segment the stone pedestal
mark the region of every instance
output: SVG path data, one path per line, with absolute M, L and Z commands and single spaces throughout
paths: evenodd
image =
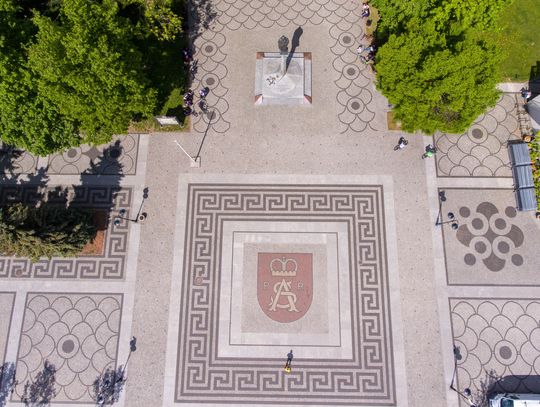
M 312 103 L 311 86 L 311 53 L 295 53 L 287 56 L 288 60 L 288 66 L 285 75 L 281 75 L 282 70 L 281 67 L 282 61 L 281 54 L 277 52 L 271 53 L 258 52 L 257 55 L 255 81 L 255 104 L 262 105 L 272 104 L 276 105 L 308 105 Z

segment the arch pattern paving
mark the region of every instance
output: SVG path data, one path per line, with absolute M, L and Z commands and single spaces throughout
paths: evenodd
M 494 108 L 479 117 L 466 132 L 460 135 L 443 133 L 439 133 L 434 136 L 437 149 L 437 176 L 442 177 L 512 177 L 507 148 L 508 141 L 518 138 L 519 126 L 515 108 L 515 99 L 513 95 L 505 94 L 500 99 Z
M 226 42 L 225 31 L 250 30 L 261 28 L 284 27 L 291 25 L 302 26 L 306 24 L 320 25 L 327 21 L 330 25 L 329 34 L 333 41 L 331 51 L 334 56 L 333 67 L 337 75 L 336 85 L 338 89 L 337 100 L 340 107 L 338 114 L 342 133 L 350 131 L 362 131 L 371 126 L 376 114 L 372 103 L 376 97 L 383 99 L 372 87 L 373 74 L 368 66 L 361 64 L 355 50 L 363 36 L 359 3 L 346 0 L 317 1 L 305 0 L 272 0 L 265 2 L 261 0 L 250 1 L 222 0 L 216 2 L 213 10 L 205 10 L 204 14 L 213 16 L 210 23 L 202 24 L 192 24 L 192 34 L 198 64 L 193 86 L 199 88 L 208 86 L 211 90 L 207 98 L 209 112 L 193 117 L 193 129 L 198 132 L 205 132 L 211 126 L 212 132 L 222 134 L 229 130 L 230 124 L 225 118 L 230 106 L 226 99 L 227 92 L 226 79 L 228 72 L 226 65 L 227 56 L 222 49 Z M 201 11 L 191 10 L 192 15 L 201 15 Z M 201 20 L 200 16 L 194 20 Z M 379 119 L 378 123 L 385 122 Z
M 540 319 L 540 302 L 536 299 L 494 299 L 450 298 L 450 307 L 453 339 L 455 348 L 456 368 L 459 389 L 470 388 L 475 401 L 482 405 L 487 392 L 528 392 L 539 393 L 540 387 L 537 379 L 540 374 L 540 329 L 537 324 Z
M 114 368 L 116 364 L 118 340 L 120 330 L 122 294 L 94 294 L 28 293 L 19 345 L 16 375 L 17 383 L 13 400 L 23 396 L 26 382 L 32 383 L 48 364 L 54 366 L 54 381 L 55 395 L 52 402 L 94 403 L 95 398 L 93 383 L 109 368 Z

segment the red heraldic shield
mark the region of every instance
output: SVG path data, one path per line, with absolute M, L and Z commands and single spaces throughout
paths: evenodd
M 258 264 L 257 295 L 259 304 L 265 314 L 275 321 L 285 323 L 296 321 L 305 315 L 312 303 L 313 289 L 313 257 L 311 253 L 258 253 Z

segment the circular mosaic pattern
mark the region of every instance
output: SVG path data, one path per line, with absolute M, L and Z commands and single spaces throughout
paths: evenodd
M 485 243 L 483 242 L 477 242 L 474 247 L 477 252 L 480 253 L 484 253 L 487 249 L 487 247 Z
M 523 258 L 521 255 L 515 254 L 516 255 L 512 255 L 511 259 L 512 263 L 516 266 L 521 266 L 523 263 Z
M 69 149 L 67 153 L 66 152 L 67 156 L 67 157 L 72 158 L 76 157 L 77 155 L 77 150 L 73 148 L 70 149 Z
M 459 226 L 456 236 L 459 242 L 470 249 L 474 249 L 474 253 L 467 253 L 463 259 L 466 265 L 475 265 L 477 259 L 482 260 L 483 264 L 491 271 L 502 271 L 509 260 L 514 266 L 522 266 L 524 257 L 514 251 L 523 244 L 525 237 L 521 229 L 510 221 L 515 215 L 515 209 L 511 207 L 506 207 L 504 213 L 510 217 L 504 218 L 496 206 L 489 202 L 483 202 L 477 206 L 476 212 L 473 216 L 471 209 L 467 207 L 460 207 L 459 212 L 464 220 L 472 216 L 470 223 Z
M 514 218 L 517 214 L 516 208 L 509 206 L 505 209 L 505 213 L 507 217 Z
M 482 220 L 478 218 L 475 218 L 471 223 L 472 227 L 477 230 L 479 230 L 483 228 L 484 224 Z
M 476 262 L 476 257 L 472 254 L 469 253 L 464 256 L 464 260 L 465 264 L 469 265 L 470 266 L 474 265 Z
M 506 242 L 500 242 L 497 247 L 500 252 L 504 254 L 508 253 L 510 249 L 510 245 Z
M 501 229 L 501 230 L 506 228 L 506 221 L 504 219 L 500 218 L 495 220 L 495 226 L 497 229 Z
M 484 133 L 478 128 L 476 128 L 472 130 L 472 136 L 477 139 L 481 139 L 483 137 Z

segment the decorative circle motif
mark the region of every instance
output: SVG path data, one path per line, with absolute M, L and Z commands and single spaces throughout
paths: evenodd
M 500 218 L 497 218 L 495 222 L 495 226 L 497 229 L 501 229 L 501 230 L 506 228 L 506 221 L 504 219 Z
M 215 84 L 216 82 L 214 78 L 210 77 L 206 79 L 205 82 L 208 86 L 211 86 Z
M 514 218 L 517 214 L 516 208 L 509 206 L 505 209 L 505 212 L 506 216 L 511 217 L 509 218 Z
M 356 101 L 355 101 L 351 103 L 351 108 L 354 110 L 358 110 L 360 107 L 360 103 Z
M 462 224 L 456 237 L 460 243 L 474 251 L 463 256 L 466 265 L 475 265 L 477 260 L 481 260 L 485 267 L 491 271 L 498 272 L 504 269 L 508 262 L 520 267 L 525 259 L 514 251 L 523 244 L 525 237 L 521 229 L 509 220 L 517 214 L 514 207 L 506 207 L 504 211 L 507 217 L 503 216 L 496 206 L 490 202 L 482 202 L 477 206 L 476 211 L 469 224 Z M 460 207 L 459 212 L 464 219 L 471 215 L 471 210 L 466 207 Z
M 523 258 L 522 256 L 518 254 L 513 254 L 511 258 L 511 262 L 516 266 L 521 266 L 523 263 Z
M 476 128 L 472 130 L 472 136 L 477 139 L 479 139 L 483 137 L 483 131 L 478 128 Z
M 342 40 L 344 44 L 350 44 L 352 41 L 351 37 L 347 35 L 343 36 Z
M 478 253 L 484 253 L 486 251 L 487 247 L 485 243 L 483 242 L 477 242 L 474 247 Z
M 508 253 L 510 249 L 510 245 L 506 242 L 502 241 L 504 242 L 500 242 L 497 247 L 500 252 L 504 254 Z
M 75 347 L 74 341 L 70 339 L 65 341 L 64 342 L 62 345 L 62 351 L 66 353 L 68 353 L 72 352 Z
M 494 353 L 497 360 L 501 363 L 508 365 L 514 363 L 517 357 L 517 353 L 514 346 L 509 342 L 507 340 L 503 340 L 495 345 Z
M 202 54 L 208 57 L 212 57 L 217 51 L 217 47 L 215 44 L 211 43 L 207 43 L 207 44 L 202 46 L 201 49 L 200 48 Z
M 211 45 L 206 45 L 204 48 L 205 52 L 208 53 L 212 53 L 214 51 L 214 47 Z
M 77 156 L 77 150 L 73 148 L 72 148 L 67 151 L 67 155 L 69 158 L 73 158 Z
M 484 224 L 484 222 L 479 218 L 475 218 L 471 223 L 472 227 L 477 230 L 479 230 L 483 228 Z
M 474 265 L 476 262 L 476 258 L 473 254 L 469 253 L 464 256 L 464 260 L 465 264 L 469 265 L 470 266 Z

